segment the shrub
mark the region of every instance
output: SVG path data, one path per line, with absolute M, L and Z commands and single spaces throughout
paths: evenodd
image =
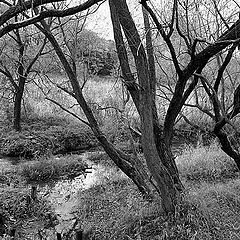
M 4 137 L 1 142 L 1 154 L 3 155 L 15 157 L 16 156 L 20 156 L 28 158 L 31 157 L 39 155 L 41 152 L 45 152 L 52 147 L 48 146 L 50 145 L 50 141 L 46 141 L 48 140 L 46 138 L 45 141 L 40 141 L 37 137 L 33 135 L 28 132 L 17 133 L 13 131 L 12 131 L 8 133 L 8 136 Z
M 5 134 L 0 142 L 1 154 L 9 156 L 21 156 L 30 158 L 46 154 L 50 152 L 55 154 L 60 153 L 66 153 L 71 151 L 84 150 L 97 146 L 97 142 L 92 132 L 88 128 L 79 126 L 52 126 L 47 129 L 43 130 L 34 130 L 28 131 L 26 130 L 19 133 L 12 131 Z
M 52 158 L 54 157 L 40 159 L 37 161 L 28 162 L 21 164 L 21 168 L 20 173 L 26 180 L 27 182 L 38 181 L 45 181 L 54 180 L 58 179 L 62 177 L 73 178 L 83 173 L 86 168 L 88 167 L 86 163 L 82 161 L 82 160 L 79 156 L 69 155 L 70 156 L 66 156 L 58 158 Z

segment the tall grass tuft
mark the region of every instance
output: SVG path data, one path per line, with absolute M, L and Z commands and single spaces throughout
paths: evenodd
M 209 220 L 209 228 L 211 227 L 213 233 L 212 239 L 231 239 L 235 240 L 240 239 L 240 189 L 240 179 L 230 180 L 230 181 L 226 183 L 208 183 L 204 182 L 194 187 L 189 187 L 189 192 L 186 197 L 187 197 L 188 201 L 195 205 L 199 209 L 200 209 Z M 207 239 L 201 237 L 198 239 Z M 201 236 L 201 234 L 198 235 Z
M 21 168 L 20 173 L 24 178 L 27 182 L 40 182 L 38 181 L 44 182 L 52 180 L 56 180 L 62 177 L 73 178 L 84 173 L 84 170 L 88 167 L 86 163 L 82 161 L 81 157 L 77 155 L 68 155 L 70 156 L 66 156 L 58 158 L 51 157 L 49 158 L 43 158 L 38 161 L 34 161 L 30 162 L 30 161 L 21 164 Z
M 186 147 L 182 154 L 176 158 L 176 162 L 181 176 L 187 180 L 202 181 L 202 180 L 206 181 L 220 181 L 230 179 L 239 176 L 239 172 L 233 160 L 223 152 L 217 144 L 213 143 L 212 145 L 208 146 L 204 146 L 200 145 L 195 148 L 193 147 Z

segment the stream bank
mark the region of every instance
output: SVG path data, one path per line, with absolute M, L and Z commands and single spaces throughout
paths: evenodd
M 70 175 L 71 177 L 64 176 L 58 179 L 42 182 L 43 181 L 36 182 L 36 181 L 27 183 L 24 188 L 27 189 L 26 192 L 30 193 L 33 186 L 37 188 L 37 199 L 43 199 L 48 202 L 57 218 L 58 219 L 54 219 L 56 226 L 50 230 L 44 230 L 44 223 L 40 221 L 37 221 L 37 226 L 31 223 L 31 227 L 26 227 L 28 231 L 32 231 L 31 236 L 41 234 L 38 232 L 47 231 L 47 235 L 52 236 L 57 232 L 61 233 L 63 235 L 71 231 L 72 226 L 78 217 L 77 218 L 75 208 L 78 208 L 78 198 L 80 193 L 91 188 L 102 184 L 114 178 L 116 181 L 116 177 L 120 179 L 125 178 L 124 174 L 116 170 L 116 168 L 102 165 L 89 160 L 97 156 L 102 156 L 103 153 L 99 152 L 87 152 L 80 155 L 74 155 L 64 156 L 60 158 L 57 156 L 53 156 L 52 162 L 65 160 L 67 163 L 71 157 L 80 160 L 83 166 L 87 167 L 86 171 L 78 174 Z M 37 161 L 18 161 L 18 159 L 5 158 L 1 158 L 0 161 L 1 166 L 7 171 L 15 171 L 14 169 L 26 167 L 30 168 Z M 35 226 L 36 230 L 33 230 Z

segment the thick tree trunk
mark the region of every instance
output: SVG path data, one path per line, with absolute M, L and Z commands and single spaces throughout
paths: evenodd
M 165 140 L 162 135 L 162 132 L 160 128 L 159 124 L 154 124 L 154 132 L 155 140 L 159 156 L 163 164 L 168 170 L 170 174 L 173 179 L 174 184 L 177 190 L 181 192 L 184 188 L 184 187 L 180 179 L 178 170 L 176 164 L 174 156 L 172 152 L 171 145 L 167 142 L 165 142 Z
M 129 46 L 134 57 L 138 80 L 139 87 L 138 92 L 138 102 L 136 104 L 140 115 L 141 121 L 142 141 L 143 151 L 147 164 L 149 170 L 157 184 L 158 191 L 160 192 L 162 199 L 162 204 L 163 208 L 167 213 L 175 211 L 175 206 L 177 202 L 177 191 L 175 187 L 171 176 L 167 168 L 163 164 L 161 160 L 157 149 L 154 135 L 153 104 L 153 97 L 152 88 L 150 83 L 151 79 L 150 80 L 147 57 L 141 41 L 125 0 L 110 0 L 109 3 L 112 16 L 117 16 L 127 39 Z M 123 61 L 119 53 L 120 62 Z
M 14 130 L 19 131 L 21 131 L 21 115 L 22 101 L 24 89 L 25 83 L 25 79 L 24 77 L 20 77 L 19 81 L 19 85 L 17 89 L 16 90 L 14 101 L 14 115 L 13 126 Z
M 22 95 L 20 91 L 17 91 L 15 95 L 14 104 L 14 112 L 13 127 L 15 131 L 21 131 L 21 107 L 22 99 Z
M 152 65 L 149 69 L 150 83 L 151 95 L 153 99 L 152 102 L 153 122 L 154 128 L 154 132 L 155 142 L 157 146 L 158 154 L 161 159 L 163 164 L 167 168 L 174 180 L 174 184 L 176 185 L 178 190 L 182 189 L 183 187 L 180 180 L 178 172 L 171 150 L 170 146 L 166 147 L 162 136 L 162 130 L 159 124 L 159 122 L 155 102 L 155 90 L 156 92 L 155 86 L 156 82 L 154 62 L 153 49 L 151 41 L 151 33 L 148 28 L 147 19 L 145 19 L 146 23 L 146 30 L 148 38 L 148 42 L 147 46 L 148 52 L 148 65 Z M 115 6 L 111 0 L 110 2 L 111 15 L 112 21 L 115 41 L 118 55 L 123 76 L 126 83 L 126 87 L 130 94 L 139 113 L 140 113 L 140 103 L 139 99 L 140 93 L 135 80 L 131 72 L 128 60 L 127 53 L 125 45 L 122 34 L 121 27 L 118 16 Z M 161 152 L 164 148 L 164 154 Z M 166 153 L 166 149 L 169 151 Z
M 146 38 L 146 49 L 148 62 L 150 86 L 153 104 L 152 108 L 153 114 L 153 125 L 155 141 L 157 148 L 159 156 L 160 157 L 163 164 L 168 170 L 174 181 L 174 183 L 178 190 L 182 190 L 183 186 L 180 180 L 178 170 L 172 153 L 170 144 L 167 144 L 162 136 L 162 131 L 160 127 L 157 111 L 156 102 L 156 81 L 157 83 L 156 76 L 155 65 L 154 54 L 154 50 L 152 40 L 152 33 L 148 14 L 147 10 L 142 6 L 142 10 L 144 19 L 144 23 Z

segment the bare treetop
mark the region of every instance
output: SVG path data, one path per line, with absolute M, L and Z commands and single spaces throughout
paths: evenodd
M 13 4 L 9 1 L 0 0 L 0 4 L 7 9 L 0 15 L 0 37 L 15 29 L 18 29 L 38 22 L 46 18 L 51 17 L 62 17 L 69 16 L 88 9 L 94 5 L 105 1 L 102 0 L 89 0 L 75 6 L 66 6 L 60 10 L 55 7 L 53 3 L 60 2 L 65 2 L 61 0 L 42 0 L 24 1 L 20 1 L 15 4 Z M 12 24 L 11 20 L 18 15 L 21 15 L 21 20 L 13 23 Z M 41 7 L 36 15 L 33 10 L 41 5 Z M 30 12 L 31 13 L 31 17 L 27 14 Z

